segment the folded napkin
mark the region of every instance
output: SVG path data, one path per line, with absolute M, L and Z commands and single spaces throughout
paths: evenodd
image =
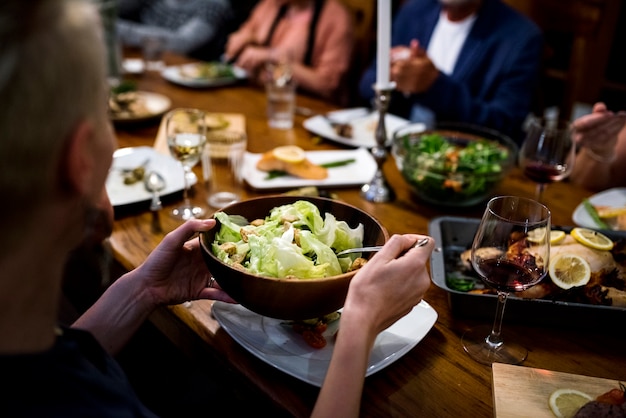
M 226 130 L 246 133 L 245 118 L 244 114 L 232 113 L 207 113 L 206 116 L 207 130 L 210 131 Z M 165 118 L 162 119 L 153 147 L 156 151 L 165 155 L 170 155 L 170 154 L 165 133 Z

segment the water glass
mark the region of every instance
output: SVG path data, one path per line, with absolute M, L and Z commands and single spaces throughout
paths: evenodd
M 274 81 L 269 81 L 266 83 L 267 105 L 267 109 L 268 123 L 271 128 L 288 130 L 293 127 L 295 104 L 295 84 L 293 80 L 287 80 L 281 84 Z
M 218 209 L 240 200 L 243 187 L 242 167 L 247 144 L 247 135 L 243 131 L 217 130 L 208 133 L 205 149 L 202 160 L 204 182 L 208 192 L 207 202 L 212 207 Z
M 142 52 L 146 70 L 151 71 L 160 71 L 164 68 L 163 54 L 165 50 L 166 41 L 162 36 L 154 35 L 148 35 L 142 38 Z

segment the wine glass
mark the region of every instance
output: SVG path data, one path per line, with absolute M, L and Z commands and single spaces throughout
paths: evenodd
M 549 239 L 551 218 L 550 211 L 543 204 L 530 199 L 512 196 L 502 196 L 491 199 L 488 203 L 473 241 L 471 253 L 471 264 L 484 283 L 497 291 L 497 304 L 496 317 L 490 330 L 488 326 L 478 327 L 467 331 L 463 337 L 463 348 L 472 358 L 481 363 L 490 365 L 495 362 L 511 364 L 519 364 L 527 357 L 527 349 L 515 343 L 504 341 L 501 334 L 504 310 L 509 293 L 525 290 L 540 282 L 546 275 L 548 270 L 550 247 Z
M 167 142 L 171 153 L 181 164 L 184 170 L 184 187 L 183 196 L 184 200 L 183 204 L 175 208 L 171 213 L 175 218 L 185 220 L 203 216 L 206 210 L 200 206 L 192 205 L 189 198 L 189 179 L 193 167 L 200 161 L 206 141 L 206 127 L 205 114 L 202 110 L 187 108 L 180 108 L 170 111 L 165 117 L 165 126 Z
M 527 134 L 520 150 L 520 165 L 526 176 L 537 183 L 535 197 L 537 201 L 541 202 L 543 198 L 543 193 L 547 184 L 553 182 L 560 181 L 567 177 L 572 171 L 575 158 L 575 146 L 571 132 L 571 124 L 565 120 L 542 118 L 532 118 L 529 123 Z

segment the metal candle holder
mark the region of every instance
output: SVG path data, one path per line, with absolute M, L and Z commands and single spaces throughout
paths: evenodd
M 383 169 L 383 165 L 386 160 L 388 155 L 387 148 L 387 133 L 385 125 L 385 118 L 392 92 L 395 88 L 395 83 L 392 82 L 385 86 L 381 86 L 373 85 L 376 92 L 376 106 L 379 113 L 379 118 L 375 133 L 376 146 L 372 148 L 371 152 L 377 164 L 377 170 L 372 180 L 361 187 L 361 196 L 371 202 L 389 202 L 395 198 L 395 193 L 388 183 L 384 176 Z

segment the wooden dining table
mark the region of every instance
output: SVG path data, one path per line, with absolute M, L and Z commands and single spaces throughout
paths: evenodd
M 362 396 L 361 415 L 365 417 L 442 416 L 493 416 L 492 368 L 474 361 L 463 351 L 461 338 L 465 330 L 477 325 L 491 324 L 493 318 L 470 318 L 452 312 L 446 291 L 433 284 L 424 298 L 439 314 L 435 325 L 418 344 L 395 362 L 366 378 Z M 320 388 L 294 378 L 257 358 L 236 342 L 211 315 L 212 301 L 194 301 L 189 303 L 159 308 L 150 317 L 150 321 L 172 342 L 199 365 L 218 362 L 228 370 L 234 384 L 263 402 L 275 416 L 309 416 Z M 520 321 L 508 322 L 505 311 L 504 335 L 527 347 L 530 353 L 522 365 L 528 367 L 619 380 L 626 380 L 626 336 L 624 323 L 600 324 L 596 327 L 580 327 L 568 320 L 568 310 L 564 309 L 559 313 L 562 326 Z M 148 72 L 129 76 L 140 90 L 163 94 L 171 100 L 173 107 L 192 107 L 215 113 L 244 114 L 249 152 L 260 153 L 285 144 L 297 145 L 308 151 L 350 149 L 341 144 L 319 138 L 302 127 L 305 116 L 296 115 L 293 129 L 281 130 L 271 129 L 267 124 L 265 95 L 261 88 L 246 81 L 216 88 L 190 88 L 166 81 L 159 73 Z M 330 190 L 335 197 L 364 210 L 378 219 L 391 234 L 412 233 L 428 234 L 429 222 L 440 216 L 481 217 L 484 205 L 468 208 L 441 208 L 420 201 L 411 191 L 401 176 L 391 157 L 383 165 L 384 174 L 396 195 L 391 202 L 379 203 L 364 200 L 359 186 L 340 187 Z M 180 193 L 165 199 L 159 218 L 164 232 L 156 233 L 150 228 L 154 220 L 147 203 L 116 208 L 114 229 L 109 241 L 114 257 L 124 268 L 130 270 L 141 264 L 167 233 L 182 223 L 168 214 L 181 199 Z M 548 186 L 543 198 L 551 210 L 553 225 L 573 225 L 572 214 L 576 206 L 592 193 L 563 180 Z M 115 130 L 120 147 L 152 146 L 161 120 L 157 118 L 135 124 L 117 124 Z M 513 168 L 496 193 L 530 197 L 534 196 L 534 184 L 525 178 L 519 169 Z M 338 107 L 332 103 L 299 93 L 296 105 L 323 114 Z M 200 167 L 195 167 L 199 182 L 193 187 L 192 200 L 204 204 L 206 196 Z M 256 191 L 247 186 L 243 193 L 243 199 L 279 192 L 271 190 Z M 168 66 L 186 62 L 183 58 L 169 54 L 164 57 Z M 214 210 L 207 207 L 207 217 Z

